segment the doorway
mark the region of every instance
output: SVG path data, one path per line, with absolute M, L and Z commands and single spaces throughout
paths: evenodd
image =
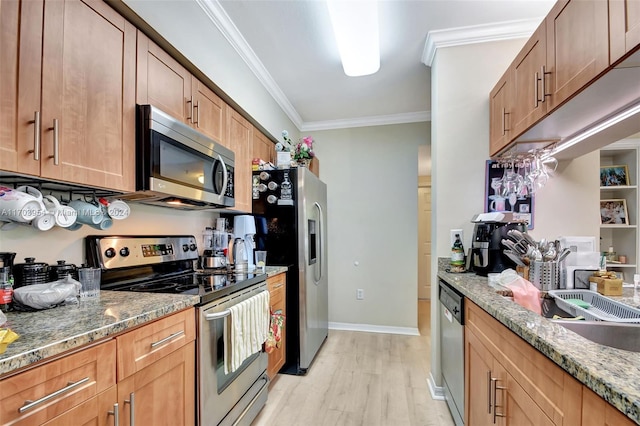
M 430 300 L 431 290 L 431 176 L 418 176 L 418 300 Z

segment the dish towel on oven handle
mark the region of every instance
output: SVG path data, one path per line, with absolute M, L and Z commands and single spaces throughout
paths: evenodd
M 224 370 L 226 374 L 232 373 L 238 369 L 247 358 L 262 349 L 262 345 L 267 338 L 268 333 L 270 316 L 269 303 L 269 291 L 264 291 L 229 308 L 230 312 L 225 325 L 226 329 Z

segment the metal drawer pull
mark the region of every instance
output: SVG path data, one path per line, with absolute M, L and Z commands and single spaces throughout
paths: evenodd
M 34 124 L 34 149 L 27 152 L 30 153 L 34 153 L 34 160 L 39 161 L 40 159 L 40 129 L 41 125 L 40 118 L 40 112 L 35 110 L 34 115 L 34 120 L 29 122 Z
M 284 285 L 284 283 L 280 283 L 274 287 L 273 286 L 273 290 L 280 288 Z
M 53 155 L 49 156 L 49 158 L 53 158 L 54 160 L 54 165 L 59 165 L 59 120 L 57 119 L 53 119 L 53 126 L 48 129 L 53 131 L 53 141 L 54 145 L 53 147 L 54 151 Z
M 89 376 L 83 379 L 76 382 L 68 382 L 67 386 L 54 392 L 39 399 L 35 401 L 27 400 L 23 406 L 19 408 L 19 412 L 23 413 L 40 404 L 49 400 L 57 397 L 89 381 Z
M 231 314 L 231 310 L 227 310 L 219 312 L 208 314 L 205 315 L 205 319 L 208 321 L 217 320 L 217 319 L 221 319 Z
M 130 404 L 130 426 L 135 426 L 135 411 L 134 413 L 135 407 L 135 400 L 134 398 L 135 396 L 133 391 L 129 396 L 131 398 L 128 400 L 124 400 L 125 405 L 126 403 Z
M 153 343 L 151 344 L 151 348 L 154 348 L 163 344 L 185 333 L 184 330 L 179 330 L 181 331 L 176 332 L 161 340 Z
M 114 410 L 106 412 L 110 415 L 113 415 L 114 417 L 114 426 L 119 426 L 119 405 L 118 403 L 114 403 L 113 405 L 113 409 Z

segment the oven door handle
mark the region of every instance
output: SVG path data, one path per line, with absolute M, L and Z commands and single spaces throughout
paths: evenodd
M 223 311 L 214 313 L 206 314 L 205 313 L 205 318 L 207 321 L 211 321 L 224 318 L 230 315 L 231 311 L 227 309 Z

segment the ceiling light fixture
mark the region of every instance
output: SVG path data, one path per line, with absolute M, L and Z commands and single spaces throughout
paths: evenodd
M 582 141 L 607 129 L 639 113 L 640 113 L 640 103 L 639 103 L 625 109 L 600 123 L 573 136 L 566 139 L 560 143 L 551 151 L 549 155 L 554 155 L 571 147 Z
M 344 71 L 347 76 L 355 77 L 373 74 L 380 69 L 380 58 L 378 20 L 378 5 L 376 0 L 327 0 L 327 4 Z

